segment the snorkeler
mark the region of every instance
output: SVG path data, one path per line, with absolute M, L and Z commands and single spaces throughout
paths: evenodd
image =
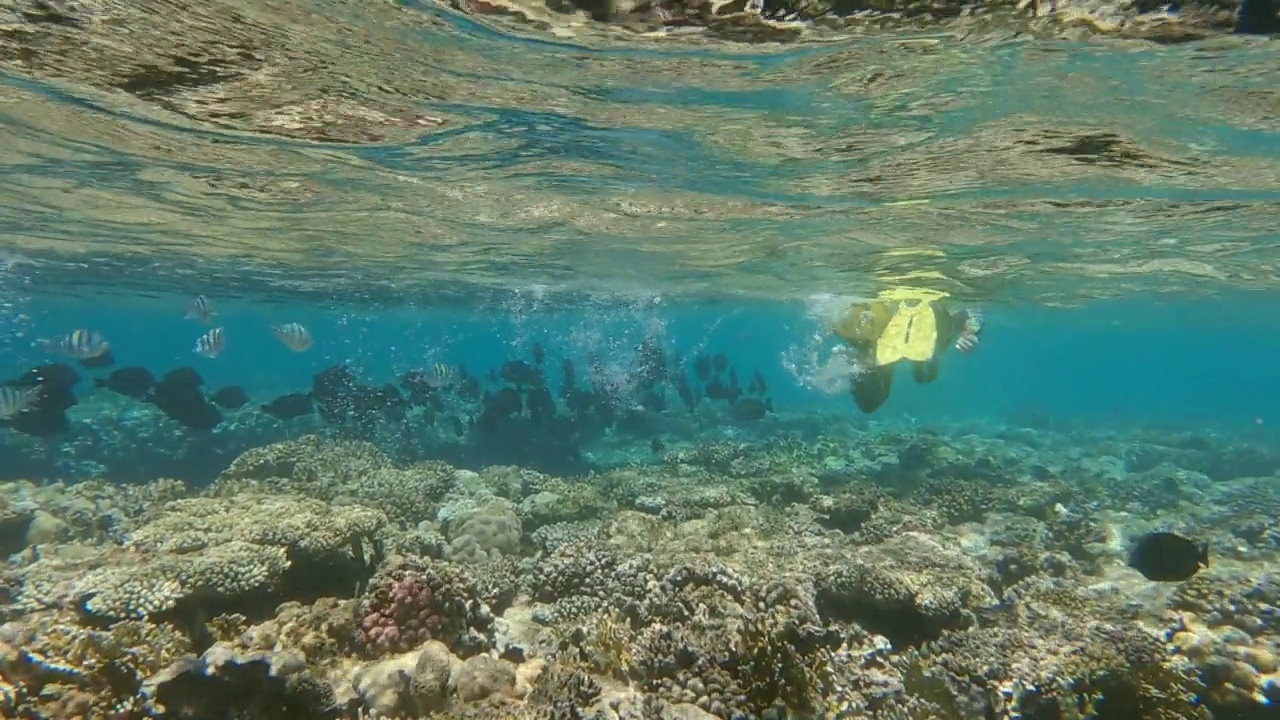
M 963 309 L 953 314 L 948 312 L 938 300 L 877 299 L 852 305 L 831 329 L 853 350 L 859 367 L 866 368 L 852 379 L 852 394 L 856 404 L 864 413 L 873 413 L 886 402 L 890 393 L 895 365 L 902 361 L 912 361 L 915 382 L 930 383 L 937 379 L 941 355 L 951 346 L 964 355 L 976 350 L 983 328 L 983 317 L 978 310 Z

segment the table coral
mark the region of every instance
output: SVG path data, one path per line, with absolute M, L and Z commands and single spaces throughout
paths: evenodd
M 108 618 L 140 618 L 174 609 L 181 602 L 218 607 L 255 592 L 270 590 L 282 582 L 292 567 L 296 573 L 288 579 L 296 587 L 313 587 L 337 581 L 332 571 L 352 565 L 369 568 L 377 553 L 375 535 L 387 520 L 379 511 L 352 505 L 332 507 L 320 501 L 282 496 L 245 496 L 230 498 L 194 498 L 171 501 L 156 518 L 133 533 L 127 546 L 132 552 L 121 556 L 113 563 L 87 573 L 75 583 L 87 614 Z M 308 577 L 311 572 L 325 573 L 318 577 Z M 349 588 L 360 578 L 352 575 Z

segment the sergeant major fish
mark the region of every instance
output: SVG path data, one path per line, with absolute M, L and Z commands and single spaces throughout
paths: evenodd
M 200 337 L 195 343 L 194 352 L 199 355 L 212 359 L 217 357 L 225 349 L 225 339 L 223 330 L 221 327 L 212 329 Z
M 212 308 L 211 304 L 207 297 L 202 294 L 196 296 L 187 306 L 185 319 L 196 319 L 206 324 L 210 324 L 213 316 L 217 314 Z
M 6 420 L 30 408 L 33 403 L 39 398 L 43 386 L 37 385 L 29 388 L 17 388 L 9 386 L 0 387 L 0 420 Z
M 309 349 L 313 343 L 313 338 L 307 329 L 297 322 L 272 326 L 272 331 L 276 338 L 290 350 L 296 352 L 303 352 Z
M 79 360 L 85 360 L 98 357 L 106 353 L 109 349 L 109 344 L 99 332 L 85 329 L 77 329 L 66 335 L 58 338 L 40 340 L 39 344 L 49 351 Z
M 438 363 L 425 373 L 423 379 L 426 384 L 434 389 L 438 389 L 452 386 L 457 381 L 458 373 L 456 368 L 447 364 Z

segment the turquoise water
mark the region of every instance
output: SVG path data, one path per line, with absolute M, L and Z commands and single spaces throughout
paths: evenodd
M 948 354 L 938 383 L 918 386 L 902 368 L 889 403 L 871 416 L 858 411 L 849 395 L 849 375 L 832 362 L 836 342 L 818 305 L 847 302 L 827 297 L 801 302 L 664 301 L 658 296 L 623 301 L 609 296 L 586 299 L 545 292 L 494 294 L 466 305 L 363 307 L 235 300 L 217 303 L 216 324 L 226 332 L 226 350 L 213 360 L 193 353 L 194 342 L 207 328 L 182 316 L 187 297 L 173 294 L 114 299 L 27 298 L 22 320 L 11 320 L 5 351 L 14 377 L 23 369 L 58 360 L 31 341 L 90 326 L 110 340 L 115 366 L 98 369 L 81 368 L 69 434 L 9 443 L 5 465 L 14 477 L 111 476 L 135 481 L 147 475 L 134 453 L 81 443 L 119 424 L 134 425 L 135 441 L 143 441 L 152 425 L 162 442 L 182 437 L 174 458 L 162 463 L 163 446 L 144 453 L 170 473 L 183 470 L 183 458 L 203 458 L 187 472 L 204 479 L 217 474 L 241 452 L 265 442 L 317 431 L 364 437 L 411 458 L 457 459 L 457 439 L 442 431 L 405 448 L 404 429 L 424 424 L 413 415 L 404 424 L 327 427 L 314 417 L 274 420 L 255 409 L 280 395 L 311 392 L 313 375 L 344 363 L 367 385 L 399 384 L 402 373 L 443 365 L 464 367 L 493 391 L 508 384 L 485 376 L 511 359 L 530 362 L 535 344 L 546 349 L 545 375 L 567 416 L 560 362 L 569 358 L 584 376 L 595 361 L 612 402 L 625 409 L 641 403 L 639 345 L 654 340 L 668 353 L 672 376 L 683 375 L 703 394 L 691 364 L 696 354 L 727 354 L 744 387 L 757 369 L 765 380 L 775 412 L 761 420 L 735 421 L 726 403 L 702 397 L 693 427 L 673 380 L 658 384 L 668 408 L 648 414 L 642 429 L 611 428 L 607 438 L 593 437 L 528 461 L 541 467 L 580 473 L 651 459 L 646 448 L 654 436 L 676 446 L 712 438 L 818 437 L 822 425 L 990 433 L 1005 427 L 1122 436 L 1129 432 L 1203 433 L 1273 448 L 1279 411 L 1276 322 L 1257 311 L 1276 301 L 1261 293 L 1189 301 L 1160 297 L 1101 301 L 1073 310 L 987 304 L 983 343 L 973 355 Z M 212 432 L 184 429 L 151 407 L 93 386 L 93 380 L 126 366 L 144 366 L 158 377 L 181 366 L 194 367 L 204 379 L 206 395 L 229 384 L 245 387 L 251 401 Z M 299 321 L 312 332 L 316 344 L 305 353 L 293 353 L 271 336 L 271 325 Z M 506 458 L 472 429 L 463 441 L 479 445 L 464 463 L 481 467 Z M 478 416 L 479 403 L 461 403 L 456 414 L 468 424 Z M 35 451 L 47 460 L 29 466 L 21 457 Z M 592 456 L 585 465 L 575 458 L 579 448 Z

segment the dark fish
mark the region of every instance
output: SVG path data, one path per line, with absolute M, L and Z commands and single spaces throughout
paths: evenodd
M 545 360 L 545 351 L 543 347 L 540 343 L 535 342 L 532 347 L 531 354 L 535 364 L 541 366 Z
M 1177 582 L 1187 580 L 1196 575 L 1201 568 L 1206 568 L 1210 565 L 1207 543 L 1199 543 L 1170 532 L 1152 532 L 1140 538 L 1131 550 L 1127 564 L 1149 580 L 1159 582 Z
M 730 413 L 734 420 L 741 422 L 746 422 L 757 421 L 764 418 L 770 409 L 766 402 L 754 397 L 742 397 L 732 405 Z
M 715 373 L 720 374 L 725 372 L 728 368 L 728 361 L 726 355 L 723 353 L 717 353 L 712 360 L 712 365 Z
M 163 376 L 160 382 L 168 385 L 177 386 L 181 386 L 192 385 L 198 387 L 203 385 L 204 380 L 194 368 L 190 366 L 184 366 L 170 371 Z
M 655 383 L 665 380 L 667 375 L 667 366 L 668 362 L 665 350 L 657 339 L 646 337 L 637 348 L 638 364 L 637 371 L 642 384 L 647 387 L 651 387 Z
M 594 403 L 594 396 L 591 392 L 577 388 L 569 387 L 563 394 L 566 408 L 572 413 L 578 415 L 589 412 Z
M 224 387 L 216 391 L 210 396 L 210 400 L 215 404 L 225 409 L 231 410 L 235 410 L 240 408 L 247 404 L 249 400 L 247 393 L 242 387 L 233 385 Z
M 485 412 L 492 412 L 498 416 L 507 417 L 521 413 L 523 408 L 523 400 L 517 391 L 511 388 L 503 388 L 488 398 L 485 403 Z
M 527 403 L 530 419 L 536 424 L 542 424 L 554 418 L 556 413 L 556 406 L 555 401 L 549 389 L 545 387 L 537 387 L 529 391 L 527 397 Z
M 109 349 L 100 355 L 92 357 L 85 358 L 78 360 L 78 364 L 83 367 L 91 369 L 108 367 L 116 363 Z
M 119 394 L 140 400 L 145 399 L 151 391 L 155 383 L 155 379 L 150 371 L 145 368 L 136 366 L 118 369 L 114 371 L 104 379 L 100 378 L 94 380 L 95 387 L 105 388 Z
M 260 407 L 263 412 L 281 420 L 287 420 L 312 414 L 314 410 L 311 394 L 293 393 L 278 397 Z
M 686 376 L 682 374 L 676 378 L 676 389 L 679 397 L 689 411 L 693 411 L 696 407 L 697 401 L 694 391 Z
M 51 385 L 69 389 L 79 382 L 80 376 L 72 367 L 64 363 L 54 363 L 35 367 L 7 384 L 17 387 L 33 387 L 37 385 Z M 76 403 L 71 403 L 65 407 L 70 407 Z M 49 398 L 47 390 L 44 397 Z
M 694 366 L 695 374 L 700 382 L 707 382 L 710 378 L 712 369 L 710 359 L 704 354 L 700 353 L 695 357 Z
M 459 376 L 461 381 L 457 391 L 463 398 L 470 400 L 479 400 L 481 393 L 480 380 L 476 377 L 469 374 L 461 365 L 459 368 Z
M 25 409 L 2 422 L 16 431 L 30 436 L 47 437 L 62 434 L 70 430 L 70 423 L 64 412 L 78 403 L 71 388 L 81 379 L 75 370 L 65 363 L 54 363 L 34 368 L 2 385 L 13 388 L 40 388 L 40 393 L 33 393 L 33 400 Z
M 572 361 L 568 358 L 564 358 L 561 364 L 562 379 L 561 396 L 566 398 L 569 393 L 576 385 L 576 369 Z
M 193 368 L 183 367 L 168 373 L 155 385 L 152 395 L 152 401 L 159 410 L 169 418 L 190 429 L 210 430 L 222 422 L 223 417 L 219 409 L 208 401 L 200 390 L 203 380 Z
M 544 380 L 540 371 L 521 360 L 512 360 L 505 363 L 501 368 L 499 373 L 502 379 L 513 385 L 522 386 L 541 385 Z
M 655 454 L 662 453 L 665 449 L 665 444 L 662 439 L 658 437 L 651 438 L 650 447 L 651 451 Z
M 763 395 L 767 393 L 767 385 L 759 369 L 755 370 L 751 381 L 748 386 L 747 393 L 755 395 Z
M 458 417 L 454 416 L 452 419 L 452 428 L 455 436 L 461 438 L 466 434 L 466 427 L 462 421 Z
M 358 383 L 354 373 L 343 364 L 337 364 L 314 375 L 311 396 L 318 408 L 321 416 L 327 423 L 341 423 L 357 413 L 361 397 L 370 390 Z

